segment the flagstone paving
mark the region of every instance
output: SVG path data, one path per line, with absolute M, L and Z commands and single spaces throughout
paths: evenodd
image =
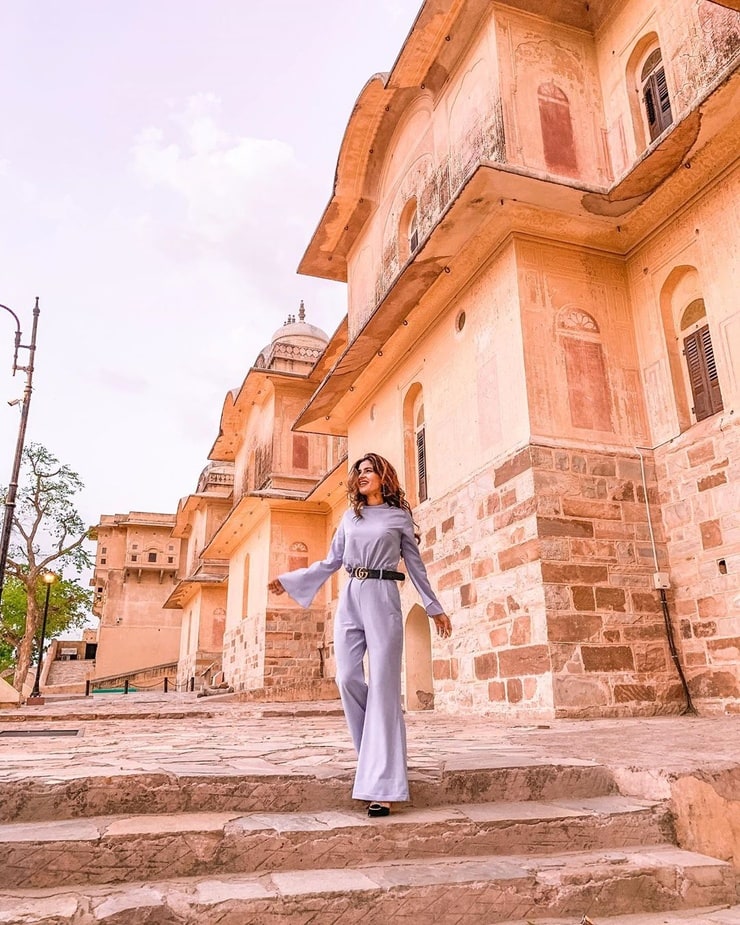
M 740 925 L 737 888 L 740 853 L 740 743 L 737 718 L 662 717 L 603 720 L 525 722 L 424 713 L 407 714 L 412 801 L 385 820 L 370 820 L 350 795 L 355 757 L 338 703 L 248 704 L 233 696 L 197 699 L 193 694 L 138 694 L 52 702 L 0 715 L 0 924 L 5 925 L 168 925 L 172 923 L 341 925 L 399 922 L 444 925 L 526 925 L 576 925 L 585 912 L 598 925 Z M 51 732 L 78 729 L 77 736 L 9 736 L 2 733 Z

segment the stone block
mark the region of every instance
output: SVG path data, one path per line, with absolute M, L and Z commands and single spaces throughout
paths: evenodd
M 507 698 L 506 695 L 506 687 L 503 681 L 490 681 L 488 687 L 488 700 L 495 702 L 505 702 Z
M 662 612 L 662 605 L 657 591 L 649 592 L 644 592 L 633 590 L 631 594 L 632 607 L 635 612 L 642 613 L 658 613 Z
M 601 617 L 595 614 L 571 613 L 553 614 L 548 616 L 547 623 L 548 639 L 552 642 L 579 642 L 596 639 L 602 631 L 603 625 Z
M 707 649 L 711 656 L 713 661 L 723 661 L 740 662 L 740 636 L 707 640 Z
M 510 644 L 513 646 L 522 646 L 529 645 L 531 641 L 531 618 L 527 616 L 517 618 L 513 621 L 510 636 Z
M 494 651 L 476 656 L 474 660 L 474 669 L 476 678 L 480 680 L 486 680 L 499 676 L 498 660 L 498 656 Z
M 722 545 L 723 541 L 719 520 L 711 520 L 700 523 L 700 528 L 703 549 L 715 548 Z
M 593 678 L 585 678 L 581 675 L 556 675 L 553 679 L 554 704 L 557 712 L 574 710 L 579 713 L 583 712 L 584 705 L 588 705 L 592 708 L 605 705 L 611 702 L 612 697 L 609 688 L 600 680 Z
M 510 704 L 522 702 L 523 696 L 523 689 L 521 680 L 518 678 L 511 678 L 507 680 L 506 685 L 507 698 Z
M 653 685 L 639 684 L 617 684 L 614 688 L 614 698 L 616 703 L 625 703 L 638 701 L 643 702 L 655 702 L 657 698 L 656 691 Z
M 572 610 L 572 605 L 569 590 L 566 586 L 550 584 L 545 584 L 543 588 L 545 605 L 548 611 L 555 611 Z
M 461 605 L 464 607 L 469 607 L 474 605 L 477 601 L 477 594 L 475 586 L 471 583 L 461 585 L 460 589 L 461 601 Z
M 472 565 L 472 577 L 475 579 L 483 578 L 493 573 L 494 569 L 494 563 L 492 558 L 488 557 L 481 559 L 473 560 Z
M 735 673 L 725 670 L 708 670 L 695 675 L 689 679 L 689 685 L 692 695 L 697 698 L 718 698 L 727 699 L 740 697 L 740 677 Z
M 594 536 L 594 527 L 592 523 L 588 521 L 563 518 L 553 518 L 537 517 L 537 522 L 538 532 L 540 536 L 557 536 L 590 537 Z
M 717 622 L 712 620 L 713 621 L 698 621 L 689 625 L 691 629 L 688 634 L 691 635 L 691 630 L 693 630 L 693 634 L 698 638 L 714 637 L 717 633 Z
M 626 608 L 626 592 L 620 588 L 598 587 L 595 589 L 596 603 L 596 610 L 609 610 L 613 611 L 624 612 Z
M 458 587 L 463 583 L 463 577 L 462 572 L 458 569 L 454 569 L 441 575 L 437 580 L 437 589 L 442 590 Z
M 508 615 L 505 606 L 500 602 L 492 601 L 488 603 L 486 610 L 486 614 L 488 618 L 495 621 L 506 620 Z
M 726 606 L 722 597 L 716 596 L 706 596 L 698 599 L 697 603 L 698 607 L 698 615 L 703 618 L 712 617 L 722 617 L 726 615 Z
M 663 673 L 668 669 L 670 656 L 668 652 L 667 643 L 649 643 L 641 646 L 634 646 L 634 655 L 635 669 L 639 672 L 647 674 Z
M 511 458 L 494 470 L 494 486 L 497 487 L 509 481 L 516 476 L 532 467 L 532 461 L 529 447 L 525 447 Z
M 540 556 L 539 541 L 536 537 L 521 544 L 504 549 L 498 555 L 500 571 L 506 571 L 526 563 L 537 560 Z
M 630 647 L 621 645 L 583 645 L 581 651 L 584 668 L 587 672 L 597 672 L 630 671 L 635 669 L 633 652 Z
M 713 441 L 707 440 L 688 449 L 687 456 L 689 464 L 692 468 L 708 462 L 715 458 L 715 450 Z
M 607 520 L 621 520 L 621 505 L 612 502 L 592 500 L 575 497 L 567 497 L 562 500 L 562 510 L 564 515 L 568 516 Z
M 526 675 L 533 675 L 542 674 L 550 670 L 550 661 L 548 647 L 544 645 L 536 645 L 511 648 L 498 653 L 499 673 L 501 677 L 518 677 Z
M 703 492 L 723 484 L 727 483 L 727 478 L 724 472 L 718 472 L 698 480 L 697 483 L 697 488 L 699 492 Z
M 578 564 L 542 563 L 542 580 L 547 583 L 590 584 L 607 583 L 609 575 L 608 570 L 605 566 L 597 566 Z
M 441 528 L 443 534 L 447 533 L 454 529 L 455 523 L 455 519 L 454 515 L 449 517 L 442 521 Z
M 590 586 L 572 586 L 571 592 L 574 608 L 579 611 L 596 611 L 594 588 Z

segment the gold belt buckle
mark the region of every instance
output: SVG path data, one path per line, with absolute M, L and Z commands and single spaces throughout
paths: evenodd
M 356 567 L 354 571 L 354 577 L 360 580 L 364 580 L 368 578 L 368 569 L 365 567 Z

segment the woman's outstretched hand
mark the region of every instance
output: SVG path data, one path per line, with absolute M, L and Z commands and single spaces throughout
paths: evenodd
M 285 591 L 284 587 L 278 579 L 275 579 L 268 584 L 268 589 L 272 594 L 280 595 L 284 593 Z
M 447 638 L 451 636 L 452 630 L 452 625 L 450 619 L 446 614 L 442 613 L 442 614 L 433 615 L 433 619 L 435 624 L 437 633 L 440 637 Z

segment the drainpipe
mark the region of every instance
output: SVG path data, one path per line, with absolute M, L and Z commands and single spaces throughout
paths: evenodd
M 686 706 L 680 715 L 698 715 L 692 700 L 688 684 L 679 657 L 674 635 L 673 628 L 666 592 L 670 585 L 668 573 L 660 571 L 654 533 L 653 529 L 644 461 L 642 450 L 653 452 L 660 444 L 655 447 L 635 447 L 640 459 L 640 465 L 650 539 L 655 569 L 653 576 L 654 587 L 659 593 L 670 654 L 679 677 L 686 700 Z

